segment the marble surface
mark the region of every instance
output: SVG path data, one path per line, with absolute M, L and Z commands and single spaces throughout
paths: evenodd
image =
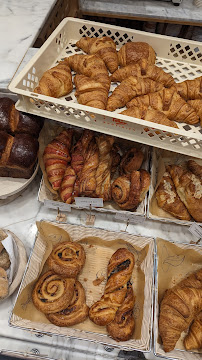
M 56 0 L 42 0 L 44 1 L 36 0 L 32 1 L 22 0 L 0 0 L 0 35 L 1 33 L 0 42 L 0 89 L 6 89 L 18 66 L 29 47 L 31 47 L 36 39 L 56 2 Z
M 154 1 L 150 0 L 146 1 L 130 0 L 99 0 L 80 0 L 80 8 L 81 12 L 88 14 L 95 13 L 101 16 L 102 14 L 121 16 L 127 17 L 132 17 L 148 19 L 155 19 L 171 21 L 178 23 L 179 21 L 183 23 L 192 22 L 199 25 L 202 25 L 202 8 L 198 8 L 194 3 L 194 0 L 182 0 L 182 2 L 178 7 L 174 6 L 172 2 L 158 1 Z

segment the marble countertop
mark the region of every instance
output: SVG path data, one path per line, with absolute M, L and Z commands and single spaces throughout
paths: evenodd
M 36 39 L 47 19 L 57 0 L 42 0 L 44 1 L 36 0 L 32 1 L 22 0 L 0 0 L 0 35 L 1 33 L 0 42 L 0 89 L 6 89 L 18 66 L 29 47 L 31 47 Z
M 182 2 L 178 7 L 174 6 L 172 2 L 159 1 L 155 1 L 147 0 L 149 1 L 127 0 L 99 0 L 80 0 L 80 9 L 83 14 L 96 14 L 101 16 L 104 15 L 115 15 L 118 17 L 135 18 L 151 20 L 154 19 L 161 21 L 171 21 L 177 23 L 179 22 L 184 23 L 192 23 L 202 25 L 202 7 L 198 7 L 194 4 L 194 0 L 182 0 Z

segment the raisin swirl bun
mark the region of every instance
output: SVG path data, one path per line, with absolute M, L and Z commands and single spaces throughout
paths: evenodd
M 86 305 L 86 301 L 85 292 L 83 287 L 79 281 L 76 281 L 74 287 L 74 294 L 72 299 L 68 307 L 61 311 L 56 313 L 48 314 L 46 316 L 50 322 L 58 326 L 62 327 L 71 326 L 82 322 L 87 318 L 89 310 L 88 306 Z
M 35 306 L 38 310 L 46 314 L 53 313 L 60 311 L 66 308 L 70 303 L 73 297 L 74 293 L 74 289 L 75 279 L 71 278 L 63 278 L 56 274 L 55 275 L 52 271 L 48 271 L 41 276 L 36 283 L 34 289 L 32 293 L 32 299 Z
M 132 253 L 125 248 L 120 248 L 113 254 L 109 262 L 107 272 L 107 281 L 104 292 L 103 296 L 97 302 L 92 305 L 89 311 L 89 317 L 95 324 L 103 326 L 108 324 L 114 320 L 116 313 L 118 309 L 122 304 L 126 296 L 128 284 L 130 280 L 132 273 L 134 265 L 134 257 Z
M 69 241 L 64 241 L 66 242 L 61 242 L 56 245 L 53 249 L 50 255 L 47 260 L 47 265 L 48 263 L 49 268 L 59 275 L 71 278 L 75 278 L 81 270 L 85 262 L 85 252 L 82 246 L 79 244 L 75 242 Z

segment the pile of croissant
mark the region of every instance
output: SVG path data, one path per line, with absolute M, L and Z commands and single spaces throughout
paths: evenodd
M 103 198 L 103 202 L 113 200 L 122 210 L 135 210 L 145 197 L 150 185 L 150 174 L 145 170 L 141 168 L 144 158 L 144 153 L 140 150 L 134 147 L 126 151 L 121 158 L 120 151 L 120 147 L 116 144 L 114 136 L 102 135 L 97 135 L 92 131 L 88 130 L 84 130 L 79 139 L 75 141 L 73 129 L 69 128 L 64 130 L 57 136 L 44 148 L 43 159 L 46 174 L 49 182 L 54 190 L 58 192 L 62 201 L 69 204 L 73 203 L 75 197 L 82 196 Z
M 187 221 L 191 221 L 193 219 L 197 222 L 202 222 L 202 166 L 198 164 L 196 160 L 188 160 L 183 166 L 177 165 L 168 165 L 164 174 L 159 184 L 155 193 L 156 198 L 158 206 L 170 214 L 178 219 Z
M 86 256 L 83 246 L 77 242 L 67 241 L 63 241 L 55 245 L 47 260 L 48 271 L 42 274 L 36 282 L 32 292 L 32 299 L 33 303 L 38 310 L 45 314 L 48 320 L 56 326 L 65 327 L 71 326 L 83 322 L 89 316 L 90 320 L 96 324 L 102 326 L 106 325 L 109 335 L 117 341 L 126 341 L 130 339 L 134 333 L 135 323 L 133 315 L 133 310 L 135 302 L 135 298 L 130 280 L 134 266 L 134 256 L 130 251 L 125 248 L 119 248 L 110 258 L 107 269 L 107 280 L 103 296 L 89 308 L 86 304 L 85 290 L 77 278 L 82 269 L 85 264 Z
M 184 345 L 187 350 L 202 349 L 202 268 L 188 276 L 176 285 L 166 291 L 160 304 L 159 325 L 159 332 L 162 340 L 164 351 L 169 352 L 173 350 L 183 331 L 187 333 L 184 339 Z
M 191 124 L 202 123 L 202 78 L 201 76 L 192 80 L 187 80 L 180 83 L 176 83 L 173 77 L 161 68 L 155 65 L 156 57 L 155 51 L 148 43 L 142 42 L 127 42 L 117 51 L 115 43 L 111 37 L 104 36 L 99 38 L 82 37 L 75 45 L 86 54 L 75 54 L 65 58 L 54 67 L 45 71 L 37 86 L 34 90 L 35 93 L 41 94 L 58 98 L 69 94 L 73 89 L 73 81 L 76 90 L 75 95 L 80 104 L 111 111 L 125 107 L 129 109 L 119 112 L 122 114 L 153 122 L 172 127 L 178 128 L 176 122 Z M 111 82 L 115 87 L 114 91 L 110 91 Z

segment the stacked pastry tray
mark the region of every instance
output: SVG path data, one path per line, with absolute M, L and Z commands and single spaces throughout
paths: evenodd
M 55 30 L 44 44 L 19 74 L 10 82 L 9 89 L 19 95 L 19 100 L 16 106 L 18 110 L 24 111 L 69 124 L 74 125 L 138 142 L 184 154 L 188 154 L 197 157 L 202 157 L 202 130 L 200 125 L 189 125 L 182 123 L 178 124 L 179 128 L 177 129 L 127 116 L 118 114 L 118 111 L 111 112 L 90 107 L 78 104 L 75 95 L 75 89 L 67 96 L 57 99 L 50 97 L 33 93 L 33 91 L 42 75 L 46 70 L 57 64 L 59 60 L 74 54 L 82 53 L 75 44 L 82 36 L 96 37 L 101 36 L 109 36 L 117 43 L 117 51 L 121 46 L 129 41 L 141 41 L 149 43 L 154 49 L 157 55 L 157 59 L 156 64 L 172 75 L 177 82 L 198 77 L 202 75 L 202 44 L 197 42 L 148 33 L 110 25 L 73 18 L 65 18 Z M 110 91 L 115 88 L 116 84 L 112 84 Z

